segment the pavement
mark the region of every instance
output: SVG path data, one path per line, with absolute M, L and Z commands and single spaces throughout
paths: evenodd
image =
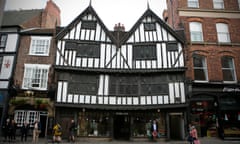
M 145 141 L 144 139 L 140 141 L 121 141 L 113 140 L 109 141 L 105 140 L 99 140 L 101 141 L 94 139 L 89 140 L 85 139 L 77 138 L 75 142 L 73 143 L 63 139 L 61 143 L 62 144 L 190 144 L 186 141 L 182 140 L 174 141 L 176 140 L 165 141 L 167 140 L 148 141 L 147 138 Z M 203 137 L 205 138 L 199 138 L 201 144 L 240 144 L 240 138 L 238 139 L 232 138 L 224 140 L 217 138 L 211 137 L 213 138 L 207 137 Z M 28 138 L 27 142 L 21 142 L 19 137 L 16 137 L 18 138 L 14 141 L 10 142 L 5 142 L 1 139 L 0 143 L 3 144 L 15 143 L 18 144 L 33 144 L 31 137 Z M 52 143 L 50 139 L 40 138 L 38 144 L 50 144 Z

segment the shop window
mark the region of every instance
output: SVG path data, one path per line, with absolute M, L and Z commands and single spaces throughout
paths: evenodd
M 40 113 L 37 111 L 30 111 L 20 110 L 16 110 L 14 113 L 14 119 L 17 124 L 18 127 L 24 126 L 22 125 L 26 122 L 29 123 L 30 127 L 33 128 L 35 120 L 38 118 Z
M 198 55 L 194 55 L 193 59 L 194 71 L 194 77 L 195 81 L 206 81 L 208 80 L 207 69 L 206 58 L 203 56 Z
M 191 8 L 199 8 L 199 4 L 198 0 L 188 0 L 188 7 Z
M 222 57 L 221 61 L 222 65 L 223 81 L 226 82 L 235 82 L 236 80 L 236 76 L 234 62 L 233 58 L 226 56 L 224 57 Z
M 203 42 L 203 36 L 202 27 L 202 23 L 198 22 L 190 22 L 190 34 L 191 42 Z
M 230 43 L 231 41 L 230 40 L 230 36 L 228 28 L 228 25 L 223 23 L 217 23 L 216 26 L 217 32 L 218 42 L 221 43 Z
M 110 134 L 110 127 L 109 123 L 110 123 L 109 113 L 93 112 L 81 112 L 79 119 L 79 135 L 82 136 L 109 136 Z

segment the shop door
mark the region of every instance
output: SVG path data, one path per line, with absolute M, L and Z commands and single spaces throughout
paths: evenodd
M 170 115 L 170 139 L 182 140 L 184 138 L 183 133 L 184 135 L 184 122 L 181 115 Z
M 114 120 L 114 128 L 113 126 L 114 130 L 113 130 L 114 132 L 114 139 L 119 140 L 129 140 L 130 136 L 130 119 L 128 115 L 115 115 Z

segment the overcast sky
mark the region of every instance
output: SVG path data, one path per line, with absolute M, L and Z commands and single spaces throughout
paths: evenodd
M 154 11 L 155 14 L 162 18 L 163 9 L 166 9 L 166 0 L 91 0 L 91 4 L 97 13 L 100 18 L 109 30 L 113 30 L 114 25 L 120 22 L 125 25 L 125 29 L 128 30 L 131 28 L 147 9 L 149 3 L 150 9 Z M 66 26 L 80 14 L 84 10 L 89 6 L 90 0 L 53 0 L 59 7 L 61 11 L 61 26 Z M 45 7 L 48 0 L 6 0 L 5 10 L 9 10 L 30 9 L 40 9 Z

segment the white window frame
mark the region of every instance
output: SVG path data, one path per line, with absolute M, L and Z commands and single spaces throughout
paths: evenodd
M 199 8 L 199 1 L 197 0 L 188 0 L 188 7 L 191 8 Z
M 49 56 L 49 52 L 51 43 L 51 37 L 47 36 L 31 36 L 31 43 L 29 53 L 29 55 L 44 56 Z
M 203 42 L 203 36 L 202 27 L 202 23 L 198 22 L 190 22 L 189 24 L 190 34 L 191 42 Z
M 222 65 L 222 73 L 224 70 L 228 70 L 231 71 L 233 78 L 233 80 L 231 81 L 225 81 L 223 78 L 223 82 L 226 83 L 236 83 L 237 81 L 236 76 L 236 72 L 234 60 L 232 57 L 227 57 L 230 58 L 231 58 L 231 63 L 232 67 L 228 68 L 224 68 Z
M 213 5 L 214 9 L 224 9 L 224 0 L 213 0 Z
M 22 88 L 25 89 L 34 89 L 43 90 L 47 90 L 48 78 L 48 76 L 50 65 L 34 64 L 25 64 L 24 70 L 24 74 Z M 36 84 L 36 86 L 32 86 L 35 84 Z
M 240 0 L 238 0 L 238 5 L 240 10 Z
M 220 43 L 230 43 L 231 42 L 230 37 L 229 31 L 228 28 L 228 24 L 222 23 L 217 23 L 216 26 L 218 41 Z
M 207 64 L 206 57 L 200 55 L 196 55 L 201 58 L 203 65 L 203 67 L 195 67 L 193 62 L 193 65 L 194 72 L 195 74 L 195 70 L 198 69 L 203 70 L 204 74 L 205 74 L 206 78 L 205 80 L 196 80 L 195 76 L 194 79 L 194 81 L 197 82 L 208 82 L 208 68 Z
M 15 110 L 14 113 L 14 119 L 18 127 L 24 126 L 22 125 L 26 122 L 29 123 L 29 124 L 31 128 L 34 127 L 34 123 L 37 118 L 39 121 L 40 115 L 39 117 L 40 113 L 39 111 L 33 111 L 29 110 L 31 111 L 21 110 Z

